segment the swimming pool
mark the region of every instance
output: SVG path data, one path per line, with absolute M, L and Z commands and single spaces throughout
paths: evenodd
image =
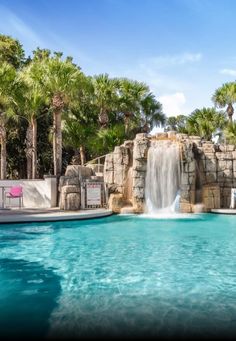
M 222 334 L 232 335 L 236 330 L 236 217 L 207 214 L 189 216 L 185 219 L 150 219 L 134 216 L 114 216 L 98 219 L 81 221 L 49 223 L 15 224 L 0 226 L 0 335 L 12 337 L 16 335 L 50 337 L 59 337 L 105 336 L 109 335 L 116 336 L 173 336 L 177 334 L 181 336 L 212 336 Z

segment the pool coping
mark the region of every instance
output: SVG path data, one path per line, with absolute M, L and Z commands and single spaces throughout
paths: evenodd
M 107 217 L 113 214 L 112 210 L 104 209 L 95 209 L 93 210 L 85 210 L 76 212 L 74 211 L 69 212 L 63 211 L 50 212 L 42 213 L 20 213 L 20 214 L 9 212 L 4 212 L 3 216 L 0 215 L 0 224 L 24 223 L 45 222 L 51 222 L 77 220 L 93 219 L 98 218 Z
M 236 215 L 236 209 L 225 209 L 221 208 L 223 209 L 211 209 L 210 213 L 219 214 L 234 215 Z

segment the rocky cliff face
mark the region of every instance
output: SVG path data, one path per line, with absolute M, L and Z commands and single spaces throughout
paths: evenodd
M 135 141 L 127 141 L 121 146 L 116 147 L 113 153 L 107 155 L 104 168 L 104 181 L 108 184 L 109 192 L 109 206 L 115 212 L 119 212 L 127 204 L 125 194 L 127 179 L 130 167 L 132 167 L 132 199 L 133 211 L 139 213 L 144 212 L 145 208 L 145 183 L 147 167 L 147 160 L 148 150 L 153 139 L 155 140 L 164 141 L 168 140 L 172 143 L 178 143 L 181 155 L 181 173 L 180 196 L 180 211 L 188 213 L 194 212 L 196 204 L 202 204 L 204 210 L 208 211 L 213 208 L 226 208 L 230 207 L 231 189 L 236 187 L 236 146 L 231 145 L 223 146 L 215 145 L 211 142 L 203 141 L 197 136 L 188 136 L 184 134 L 177 134 L 173 132 L 161 133 L 153 137 L 148 136 L 145 134 L 137 134 Z

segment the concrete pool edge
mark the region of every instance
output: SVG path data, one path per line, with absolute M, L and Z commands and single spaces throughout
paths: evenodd
M 210 213 L 217 214 L 233 215 L 236 215 L 236 209 L 211 209 Z
M 65 212 L 57 211 L 59 212 L 39 213 L 25 213 L 27 214 L 22 213 L 18 214 L 17 213 L 11 214 L 13 212 L 5 213 L 2 217 L 0 213 L 0 224 L 24 223 L 43 222 L 50 222 L 80 220 L 100 218 L 111 216 L 114 213 L 110 210 L 104 209 L 93 209 L 95 210 L 90 210 L 75 212 Z

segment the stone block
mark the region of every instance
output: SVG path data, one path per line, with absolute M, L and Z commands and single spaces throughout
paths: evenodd
M 80 202 L 81 198 L 80 197 L 80 193 L 68 193 L 62 192 L 60 198 L 60 209 L 66 210 L 70 210 L 74 211 L 75 210 L 79 210 L 80 208 Z
M 226 145 L 226 151 L 229 152 L 235 151 L 235 145 L 228 145 L 230 144 Z
M 180 201 L 183 203 L 189 203 L 190 201 L 190 191 L 181 191 L 180 194 Z
M 133 162 L 133 170 L 137 171 L 146 172 L 147 168 L 147 160 L 145 159 L 146 160 L 142 160 L 138 159 L 140 160 L 135 159 Z
M 217 180 L 217 174 L 215 170 L 215 172 L 211 171 L 212 172 L 206 172 L 205 175 L 205 182 L 209 184 L 211 183 L 215 183 Z
M 145 196 L 145 188 L 143 187 L 133 187 L 133 198 L 143 199 Z
M 192 213 L 192 205 L 189 203 L 180 203 L 180 212 L 183 213 Z
M 128 148 L 127 148 L 123 146 L 116 146 L 114 150 L 113 156 L 114 168 L 117 165 L 126 165 L 128 166 L 130 161 L 129 158 L 129 152 Z
M 63 194 L 74 193 L 80 193 L 80 186 L 72 185 L 65 185 L 67 186 L 63 186 L 61 189 L 61 191 Z
M 231 160 L 233 159 L 233 155 L 232 152 L 216 152 L 215 154 L 217 159 L 220 160 Z
M 80 179 L 81 178 L 77 177 L 61 176 L 59 182 L 59 190 L 60 192 L 63 186 L 71 185 L 75 185 L 79 187 L 80 187 Z
M 144 213 L 145 209 L 145 204 L 144 199 L 142 199 L 134 198 L 133 200 L 133 204 L 134 212 L 137 213 Z
M 112 170 L 110 171 L 105 171 L 104 174 L 104 182 L 108 184 L 113 184 L 114 182 L 114 171 Z
M 216 172 L 217 168 L 217 163 L 215 158 L 209 159 L 207 158 L 205 162 L 205 171 L 208 172 Z
M 181 175 L 181 185 L 189 185 L 190 184 L 189 179 L 189 174 L 188 173 L 184 173 L 184 171 Z
M 149 146 L 149 141 L 146 137 L 145 139 L 135 139 L 134 142 L 133 156 L 133 160 L 147 159 L 147 155 Z
M 136 134 L 136 135 L 135 139 L 137 140 L 142 139 L 146 139 L 147 138 L 147 134 L 145 133 L 140 133 Z
M 224 186 L 225 187 L 221 188 L 221 207 L 224 208 L 228 208 L 230 207 L 231 197 L 231 187 L 227 188 Z
M 115 213 L 120 213 L 121 209 L 124 205 L 124 199 L 122 194 L 111 194 L 109 198 L 108 205 L 109 209 L 110 209 Z
M 168 137 L 168 133 L 164 132 L 158 132 L 160 133 L 156 133 L 155 136 L 156 139 L 167 139 Z
M 145 177 L 134 177 L 133 180 L 133 187 L 140 187 L 145 188 Z
M 94 174 L 92 169 L 88 167 L 77 165 L 68 165 L 66 171 L 65 176 L 72 177 L 86 178 L 90 178 Z
M 74 211 L 75 210 L 79 210 L 80 208 L 80 193 L 69 193 L 66 195 L 66 199 L 65 210 L 70 210 Z
M 168 139 L 175 139 L 176 137 L 176 133 L 177 135 L 176 131 L 168 131 L 167 134 Z
M 220 187 L 217 185 L 204 185 L 202 191 L 202 196 L 203 204 L 207 211 L 209 211 L 212 209 L 217 209 L 221 207 L 220 204 Z

